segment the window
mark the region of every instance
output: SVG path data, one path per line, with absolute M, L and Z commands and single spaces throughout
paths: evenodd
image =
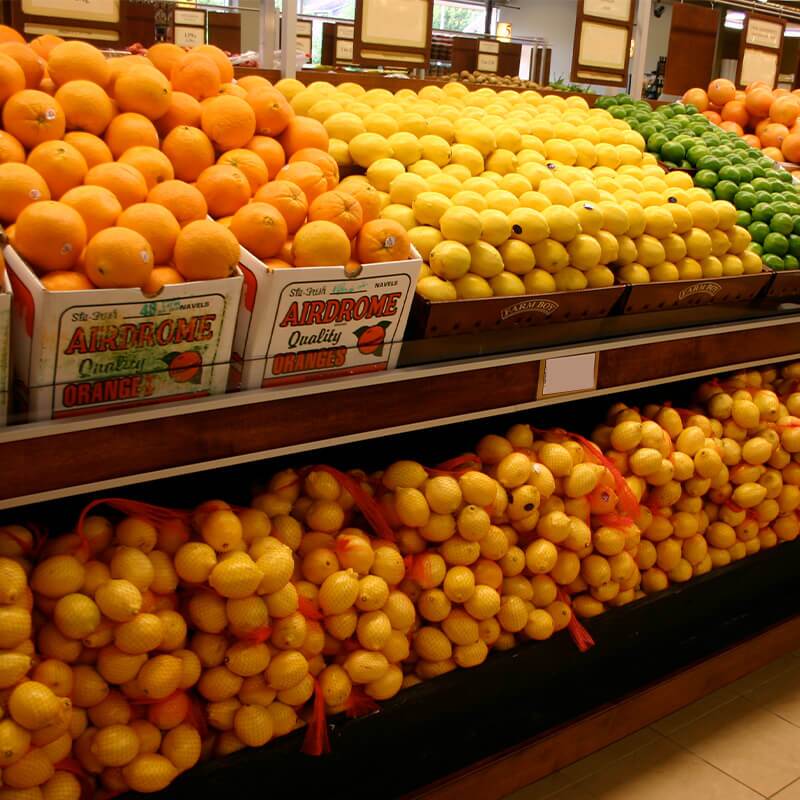
M 486 8 L 472 4 L 458 2 L 458 0 L 434 0 L 433 9 L 433 29 L 462 33 L 484 34 L 485 30 Z M 491 28 L 493 32 L 497 21 L 497 9 L 493 9 Z
M 307 16 L 314 16 L 335 18 L 342 19 L 355 19 L 355 0 L 299 0 L 298 5 L 298 13 Z

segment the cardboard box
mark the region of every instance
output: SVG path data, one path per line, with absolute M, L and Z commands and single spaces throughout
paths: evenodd
M 242 274 L 219 280 L 190 282 L 165 287 L 154 297 L 145 296 L 139 289 L 98 289 L 83 291 L 50 292 L 9 245 L 4 251 L 14 292 L 12 322 L 15 381 L 14 390 L 18 411 L 26 411 L 30 421 L 111 412 L 133 407 L 195 398 L 225 391 L 242 283 Z
M 274 386 L 391 369 L 396 365 L 421 266 L 419 255 L 414 250 L 412 260 L 362 265 L 358 275 L 348 276 L 343 267 L 315 267 L 272 270 L 246 251 L 240 265 L 244 274 L 244 284 L 238 318 L 231 371 L 232 385 L 247 389 Z
M 0 426 L 6 426 L 8 418 L 10 391 L 10 377 L 11 369 L 10 360 L 11 350 L 10 346 L 12 291 L 8 273 L 6 272 L 0 285 Z

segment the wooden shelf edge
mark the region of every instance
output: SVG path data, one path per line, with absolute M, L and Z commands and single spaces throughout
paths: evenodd
M 606 706 L 537 738 L 477 763 L 468 768 L 408 796 L 403 800 L 461 800 L 465 797 L 479 797 L 483 800 L 497 800 L 581 759 L 649 725 L 797 649 L 800 635 L 800 617 L 793 617 L 740 644 L 736 645 L 628 696 L 614 704 Z

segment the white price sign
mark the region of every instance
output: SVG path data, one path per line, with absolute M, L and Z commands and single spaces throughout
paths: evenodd
M 598 357 L 597 353 L 584 354 L 544 359 L 540 371 L 537 399 L 594 390 L 597 384 Z

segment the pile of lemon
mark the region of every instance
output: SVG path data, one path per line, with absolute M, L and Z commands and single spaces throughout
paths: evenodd
M 665 172 L 646 149 L 642 136 L 604 109 L 590 108 L 582 97 L 542 96 L 534 91 L 470 90 L 458 83 L 392 92 L 345 83 L 335 86 L 321 81 L 305 87 L 298 82 L 282 81 L 279 85 L 297 113 L 321 120 L 330 136 L 330 151 L 343 170 L 363 171 L 381 196 L 382 216 L 404 224 L 424 262 L 417 291 L 430 300 L 535 294 L 639 283 L 740 275 L 761 272 L 761 258 L 747 249 L 750 234 L 736 223 L 737 211 L 728 201 L 716 201 L 684 172 Z

